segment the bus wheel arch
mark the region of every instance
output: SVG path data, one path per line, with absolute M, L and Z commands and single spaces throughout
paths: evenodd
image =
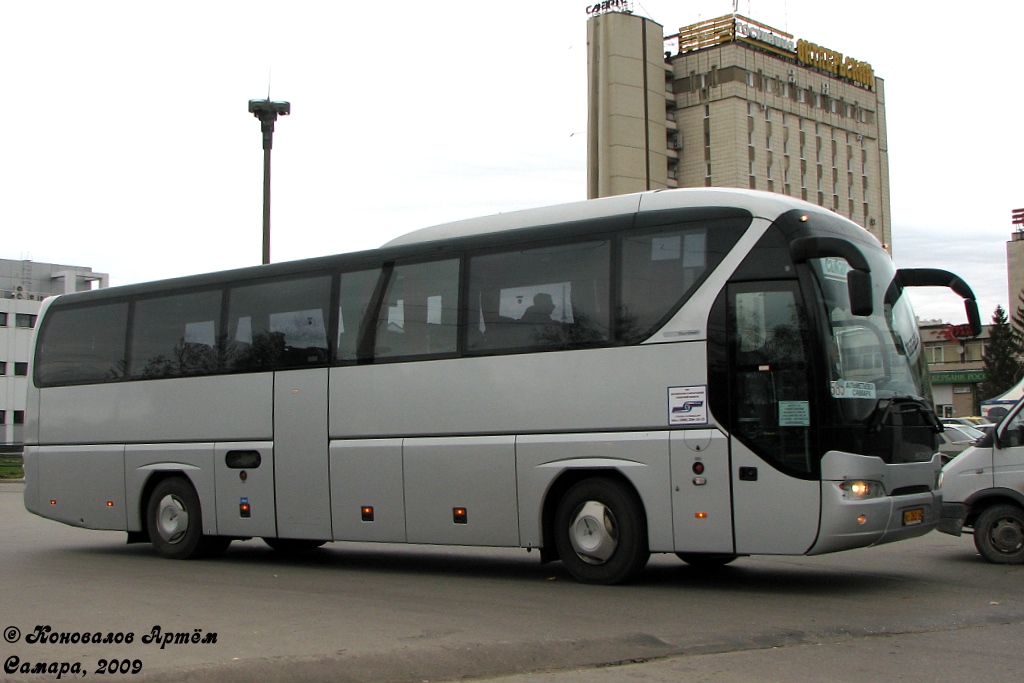
M 629 581 L 645 566 L 650 556 L 646 516 L 642 501 L 633 485 L 619 473 L 612 470 L 586 470 L 566 473 L 553 485 L 545 502 L 545 548 L 553 548 L 555 552 L 548 554 L 551 559 L 560 559 L 573 577 L 584 583 L 613 584 Z
M 202 508 L 199 496 L 189 478 L 180 472 L 167 472 L 153 477 L 145 486 L 146 495 L 142 496 L 145 505 L 143 522 L 150 541 L 161 556 L 171 559 L 192 559 L 211 556 L 224 551 L 230 543 L 231 538 L 203 535 Z

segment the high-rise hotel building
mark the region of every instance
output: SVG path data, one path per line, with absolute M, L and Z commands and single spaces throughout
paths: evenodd
M 595 11 L 588 21 L 588 196 L 592 198 L 658 188 L 726 186 L 772 191 L 801 198 L 846 216 L 869 230 L 889 248 L 891 231 L 884 86 L 869 64 L 736 14 L 689 25 L 667 36 L 660 24 L 627 11 Z M 612 1 L 601 4 L 612 10 L 629 3 Z

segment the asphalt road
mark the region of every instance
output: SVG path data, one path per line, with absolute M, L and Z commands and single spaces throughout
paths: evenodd
M 515 682 L 712 681 L 890 681 L 904 680 L 1014 682 L 1024 673 L 1024 566 L 991 566 L 976 556 L 971 539 L 934 534 L 913 541 L 820 557 L 747 557 L 714 572 L 698 572 L 671 556 L 655 556 L 637 584 L 615 587 L 583 586 L 570 579 L 558 563 L 546 565 L 524 550 L 333 543 L 305 557 L 283 558 L 258 541 L 237 542 L 218 560 L 178 562 L 158 558 L 149 545 L 125 545 L 123 533 L 82 530 L 32 516 L 23 509 L 20 484 L 0 484 L 2 609 L 4 680 L 40 681 L 83 677 L 135 681 L 406 681 L 487 680 Z M 22 674 L 24 664 L 43 665 L 48 673 Z M 169 632 L 190 643 L 164 642 Z

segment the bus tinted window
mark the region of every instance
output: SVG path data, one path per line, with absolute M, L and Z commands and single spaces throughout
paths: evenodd
M 381 273 L 380 268 L 371 270 L 357 271 L 340 275 L 340 292 L 338 335 L 336 351 L 336 361 L 351 361 L 357 358 L 360 329 L 371 303 L 373 294 Z
M 543 350 L 591 344 L 609 340 L 609 296 L 610 241 L 589 241 L 579 243 L 480 255 L 471 258 L 469 264 L 469 317 L 467 331 L 467 347 L 468 351 L 487 352 L 505 350 Z
M 376 358 L 451 354 L 457 351 L 459 262 L 456 258 L 443 261 L 397 265 L 391 274 L 384 299 L 378 312 L 374 354 Z
M 57 385 L 115 381 L 124 377 L 125 345 L 127 325 L 128 303 L 121 303 L 74 308 L 52 308 L 47 315 L 45 325 L 41 331 L 34 372 L 36 385 L 41 387 Z
M 291 280 L 266 282 L 259 284 L 232 288 L 229 293 L 226 368 L 230 371 L 257 371 L 322 365 L 328 361 L 327 314 L 330 298 L 331 276 L 321 276 Z
M 131 338 L 130 377 L 146 379 L 211 374 L 219 371 L 219 360 L 217 350 L 222 294 L 219 290 L 187 293 L 137 301 L 135 305 Z
M 617 331 L 619 340 L 626 343 L 635 343 L 647 338 L 676 310 L 719 263 L 749 223 L 746 219 L 738 220 L 732 219 L 634 231 L 623 236 L 620 261 L 621 293 Z

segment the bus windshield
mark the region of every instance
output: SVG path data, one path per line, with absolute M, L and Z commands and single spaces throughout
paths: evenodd
M 833 410 L 839 426 L 864 425 L 858 432 L 867 432 L 859 452 L 881 454 L 886 461 L 928 460 L 934 452 L 932 445 L 937 422 L 931 408 L 932 400 L 922 342 L 911 305 L 903 289 L 894 282 L 896 271 L 888 255 L 880 252 L 866 254 L 870 262 L 874 293 L 874 310 L 870 316 L 856 316 L 851 311 L 846 275 L 850 268 L 843 258 L 820 258 L 809 261 L 824 304 L 826 329 L 823 335 L 828 347 L 827 377 Z M 891 427 L 899 428 L 901 435 L 884 434 Z M 869 443 L 878 437 L 887 443 Z

